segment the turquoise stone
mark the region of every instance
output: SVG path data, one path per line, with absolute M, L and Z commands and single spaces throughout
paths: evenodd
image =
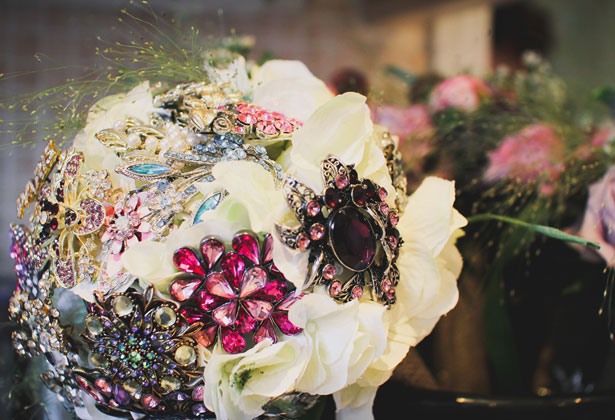
M 171 171 L 170 167 L 162 164 L 150 163 L 143 163 L 141 164 L 132 165 L 128 167 L 128 171 L 132 172 L 138 175 L 161 175 Z
M 222 193 L 217 193 L 212 195 L 202 202 L 195 214 L 193 221 L 193 225 L 199 223 L 202 221 L 202 216 L 208 211 L 212 210 L 216 208 L 220 202 Z

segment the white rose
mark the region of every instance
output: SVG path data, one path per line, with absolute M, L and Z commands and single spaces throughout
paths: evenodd
M 305 369 L 308 355 L 305 337 L 300 334 L 271 345 L 269 340 L 262 341 L 246 352 L 237 354 L 226 354 L 219 344 L 215 347 L 204 373 L 205 384 L 204 397 L 204 404 L 212 411 L 216 413 L 216 417 L 220 420 L 250 420 L 263 413 L 262 406 L 272 398 L 294 390 L 296 381 L 303 373 Z
M 240 92 L 245 95 L 251 94 L 252 87 L 248 75 L 245 60 L 243 56 L 238 56 L 224 68 L 219 68 L 210 66 L 206 66 L 207 73 L 212 83 L 219 83 L 223 84 L 228 83 L 233 90 Z
M 253 70 L 251 79 L 253 87 L 253 103 L 268 110 L 282 113 L 288 117 L 304 121 L 319 107 L 330 99 L 333 95 L 323 82 L 314 76 L 302 62 L 287 60 L 272 60 Z

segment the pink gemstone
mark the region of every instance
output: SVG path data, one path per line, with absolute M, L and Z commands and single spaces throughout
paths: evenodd
M 398 224 L 399 220 L 399 217 L 397 213 L 395 212 L 390 212 L 389 215 L 389 219 L 392 226 L 394 227 Z
M 389 213 L 389 207 L 387 203 L 383 202 L 379 205 L 380 211 L 384 216 L 387 216 Z
M 236 298 L 236 293 L 232 287 L 231 287 L 226 278 L 222 273 L 214 272 L 207 277 L 205 285 L 207 290 L 214 295 L 227 299 L 232 299 Z
M 202 384 L 194 388 L 193 392 L 192 393 L 192 399 L 196 401 L 203 401 L 204 397 L 204 385 Z
M 245 103 L 238 103 L 235 107 L 235 109 L 239 112 L 243 112 L 246 108 L 248 105 Z
M 211 346 L 214 342 L 216 338 L 216 334 L 218 329 L 218 325 L 214 325 L 205 328 L 197 332 L 194 336 L 197 342 L 203 346 L 207 347 Z
M 235 329 L 241 334 L 245 334 L 249 333 L 253 331 L 256 325 L 257 321 L 251 316 L 243 309 L 240 309 L 236 320 L 234 324 Z
M 240 255 L 236 253 L 232 252 L 226 254 L 221 261 L 221 267 L 226 276 L 227 279 L 234 288 L 238 290 L 241 282 L 243 273 L 245 268 L 245 263 Z
M 323 269 L 322 273 L 323 277 L 327 280 L 332 280 L 335 276 L 337 274 L 337 270 L 333 264 L 327 264 Z
M 111 383 L 107 382 L 104 378 L 97 378 L 94 383 L 97 388 L 104 394 L 106 395 L 110 395 L 112 391 Z
M 274 122 L 274 126 L 280 131 L 287 134 L 293 132 L 294 128 L 292 124 L 289 121 L 285 120 L 277 120 Z
M 302 328 L 297 327 L 289 321 L 287 314 L 279 313 L 274 313 L 272 316 L 275 322 L 282 332 L 286 335 L 293 335 L 297 334 L 302 331 Z
M 251 268 L 244 272 L 243 279 L 239 296 L 241 298 L 247 297 L 251 295 L 257 291 L 263 289 L 267 281 L 267 273 L 261 268 L 256 266 Z
M 257 121 L 257 120 L 256 116 L 252 114 L 247 112 L 243 112 L 238 115 L 238 120 L 245 124 L 250 125 L 254 125 Z
M 324 237 L 325 233 L 325 228 L 322 224 L 318 223 L 314 223 L 310 228 L 310 235 L 312 240 L 316 241 L 320 240 Z
M 349 183 L 348 179 L 345 175 L 341 174 L 339 175 L 338 175 L 335 181 L 335 184 L 338 189 L 343 189 L 347 187 Z
M 254 335 L 254 342 L 259 343 L 265 339 L 270 339 L 274 345 L 277 341 L 277 337 L 271 321 L 268 319 L 263 322 L 261 326 Z
M 187 273 L 192 273 L 200 275 L 204 275 L 205 273 L 200 261 L 196 255 L 191 249 L 187 248 L 181 248 L 174 252 L 173 261 L 176 267 L 180 270 Z
M 382 291 L 386 293 L 391 290 L 392 285 L 391 281 L 387 279 L 386 279 L 382 281 L 381 285 Z
M 195 301 L 200 308 L 205 311 L 211 311 L 219 306 L 226 301 L 225 299 L 211 294 L 206 290 L 202 290 L 196 293 Z
M 202 279 L 180 279 L 176 280 L 171 284 L 170 289 L 170 293 L 173 298 L 180 302 L 185 301 L 191 298 L 195 291 L 198 289 L 202 282 Z
M 293 118 L 289 118 L 288 121 L 296 127 L 301 127 L 303 124 L 304 123 L 300 121 Z
M 288 295 L 276 308 L 276 310 L 287 311 L 288 311 L 293 304 L 297 301 L 303 297 L 303 294 L 296 296 L 294 292 Z
M 380 187 L 378 191 L 378 193 L 380 200 L 384 201 L 388 196 L 388 193 L 386 189 L 382 187 Z
M 389 243 L 391 247 L 391 248 L 395 249 L 397 246 L 398 242 L 396 237 L 392 235 L 391 234 L 388 238 Z
M 255 300 L 243 300 L 242 303 L 249 314 L 258 321 L 262 321 L 270 316 L 273 310 L 273 306 L 270 302 Z
M 300 250 L 305 251 L 309 246 L 311 241 L 307 234 L 303 232 L 298 235 L 297 242 L 297 244 Z
M 266 264 L 273 260 L 273 254 L 272 256 L 273 248 L 273 239 L 272 235 L 268 234 L 267 234 L 265 238 L 264 244 L 263 259 L 263 264 Z
M 222 326 L 227 327 L 233 325 L 236 319 L 237 305 L 237 301 L 233 300 L 217 308 L 213 311 L 212 316 L 215 322 Z
M 390 300 L 393 300 L 395 297 L 395 291 L 396 293 L 395 287 L 391 287 L 388 292 L 385 292 L 386 297 Z
M 154 410 L 158 407 L 160 402 L 157 398 L 152 395 L 147 394 L 149 395 L 144 395 L 141 400 L 141 402 L 144 408 L 149 411 Z
M 354 286 L 351 292 L 351 295 L 353 299 L 360 299 L 363 295 L 363 291 L 362 287 L 358 286 Z
M 277 134 L 277 130 L 273 123 L 264 121 L 259 121 L 257 124 L 257 129 L 261 132 L 267 135 L 273 135 Z
M 264 288 L 259 291 L 255 294 L 253 296 L 254 299 L 263 300 L 271 302 L 275 302 L 279 301 L 283 298 L 287 291 L 287 285 L 282 281 L 276 280 L 272 280 L 267 283 Z
M 197 322 L 206 322 L 212 319 L 205 313 L 197 309 L 188 307 L 181 307 L 179 313 L 187 320 L 190 325 Z
M 215 265 L 224 252 L 224 244 L 216 238 L 210 238 L 203 241 L 200 247 L 207 267 L 211 270 Z
M 244 351 L 246 346 L 246 342 L 244 338 L 238 333 L 228 328 L 222 328 L 221 333 L 222 345 L 225 350 L 229 353 L 234 354 Z
M 237 133 L 244 134 L 245 132 L 245 128 L 241 126 L 236 126 L 234 130 Z
M 263 121 L 273 121 L 275 117 L 274 116 L 273 114 L 266 111 L 261 111 L 259 112 L 258 113 L 258 118 Z
M 333 281 L 335 282 L 332 282 L 329 288 L 329 291 L 330 295 L 334 297 L 339 295 L 342 289 L 342 285 L 341 282 L 337 281 Z
M 307 205 L 306 209 L 309 216 L 313 217 L 317 216 L 320 212 L 321 208 L 320 204 L 316 201 L 310 201 Z
M 259 257 L 259 247 L 257 239 L 251 235 L 247 234 L 241 234 L 234 237 L 232 243 L 233 249 L 240 255 L 244 256 L 250 260 L 255 264 L 260 264 Z

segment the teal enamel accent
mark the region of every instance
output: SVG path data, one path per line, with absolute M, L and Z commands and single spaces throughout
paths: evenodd
M 150 163 L 143 163 L 141 164 L 132 165 L 128 167 L 128 171 L 132 172 L 138 175 L 161 175 L 171 171 L 172 168 L 162 164 Z
M 217 193 L 212 195 L 202 202 L 197 211 L 195 215 L 193 220 L 193 224 L 201 223 L 202 219 L 202 216 L 208 211 L 215 209 L 218 205 L 221 199 L 221 193 Z

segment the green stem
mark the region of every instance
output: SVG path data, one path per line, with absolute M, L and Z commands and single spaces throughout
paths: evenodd
M 596 249 L 600 249 L 600 245 L 577 236 L 569 234 L 555 228 L 547 226 L 528 223 L 520 220 L 509 217 L 486 213 L 468 217 L 468 223 L 484 221 L 495 220 L 507 223 L 528 229 L 552 238 Z

